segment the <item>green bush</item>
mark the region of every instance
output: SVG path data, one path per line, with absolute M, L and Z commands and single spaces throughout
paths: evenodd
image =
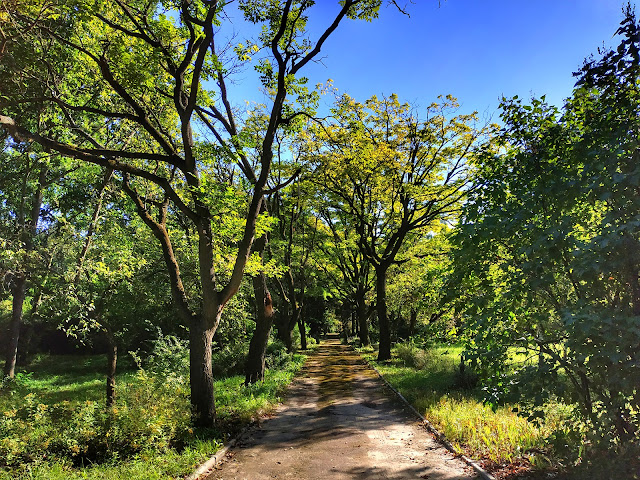
M 413 343 L 409 342 L 400 343 L 395 346 L 395 356 L 401 360 L 405 366 L 420 370 L 424 370 L 428 369 L 432 371 L 453 371 L 455 367 L 449 355 L 445 355 L 433 348 L 426 349 L 420 348 Z
M 44 460 L 50 457 L 71 459 L 75 463 L 102 461 L 114 456 L 130 456 L 152 446 L 157 451 L 163 451 L 172 446 L 182 444 L 189 431 L 189 417 L 188 382 L 183 378 L 152 376 L 144 370 L 140 370 L 133 383 L 124 385 L 120 390 L 118 400 L 114 407 L 107 410 L 102 402 L 88 401 L 77 403 L 63 402 L 53 405 L 43 404 L 33 392 L 23 397 L 19 407 L 0 412 L 0 467 L 14 467 L 24 463 Z
M 144 366 L 146 370 L 154 375 L 169 377 L 188 377 L 189 373 L 189 355 L 188 342 L 172 335 L 163 335 L 161 331 L 158 331 L 158 337 L 154 343 L 152 351 L 145 361 Z M 138 366 L 141 367 L 142 362 L 138 361 Z
M 230 376 L 243 374 L 244 365 L 248 348 L 247 344 L 243 342 L 238 342 L 226 346 L 216 351 L 212 355 L 212 366 L 214 378 L 222 378 Z

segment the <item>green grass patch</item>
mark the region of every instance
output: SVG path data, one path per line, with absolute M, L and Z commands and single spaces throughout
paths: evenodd
M 508 463 L 524 457 L 534 461 L 532 451 L 544 448 L 546 432 L 514 413 L 510 407 L 501 407 L 494 411 L 474 398 L 467 398 L 462 394 L 456 395 L 444 395 L 438 400 L 421 398 L 416 404 L 428 420 L 445 435 L 460 452 L 465 451 L 475 458 L 487 459 L 495 464 Z
M 462 350 L 461 346 L 436 346 L 425 351 L 410 344 L 401 344 L 394 348 L 392 361 L 376 363 L 374 353 L 364 353 L 364 357 L 375 366 L 390 384 L 394 386 L 414 407 L 451 441 L 456 448 L 475 458 L 486 460 L 497 464 L 508 463 L 525 458 L 535 463 L 541 461 L 534 452 L 545 448 L 545 439 L 549 433 L 548 429 L 537 427 L 512 411 L 512 407 L 506 406 L 494 410 L 483 404 L 481 392 L 473 388 L 463 388 L 467 380 L 461 378 L 458 367 Z
M 118 378 L 117 403 L 109 412 L 104 408 L 104 358 L 99 356 L 81 357 L 42 357 L 32 364 L 29 373 L 21 372 L 16 381 L 0 391 L 0 480 L 17 479 L 168 479 L 186 476 L 200 463 L 217 451 L 226 440 L 252 419 L 272 409 L 280 400 L 288 384 L 304 362 L 305 356 L 277 353 L 271 360 L 272 369 L 268 369 L 264 383 L 245 387 L 242 375 L 218 379 L 215 384 L 218 425 L 214 430 L 194 431 L 190 426 L 188 390 L 188 378 L 183 374 L 167 376 L 148 370 L 133 370 L 130 364 Z

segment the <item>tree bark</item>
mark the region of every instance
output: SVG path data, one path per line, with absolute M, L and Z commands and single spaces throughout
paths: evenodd
M 416 308 L 412 307 L 410 312 L 409 331 L 409 335 L 412 336 L 415 334 L 415 329 L 417 321 L 417 312 Z
M 353 336 L 357 335 L 358 329 L 356 313 L 355 311 L 351 311 L 350 313 L 351 327 L 351 331 Z
M 116 372 L 118 348 L 114 337 L 110 329 L 107 329 L 106 334 L 108 343 L 107 356 L 107 367 L 106 390 L 106 406 L 111 407 L 115 404 L 116 394 Z
M 356 295 L 356 312 L 358 324 L 358 328 L 360 344 L 362 346 L 366 346 L 370 345 L 368 318 L 365 297 L 365 293 L 362 288 L 358 288 Z
M 22 322 L 24 301 L 26 296 L 26 276 L 22 273 L 16 273 L 12 280 L 14 284 L 11 290 L 13 298 L 12 313 L 9 331 L 9 341 L 6 354 L 6 359 L 4 369 L 4 375 L 12 380 L 15 376 L 15 370 L 20 330 Z
M 16 272 L 13 276 L 13 286 L 11 289 L 13 298 L 12 307 L 12 314 L 9 331 L 9 343 L 7 348 L 4 375 L 13 379 L 15 375 L 15 369 L 17 357 L 17 352 L 23 315 L 23 310 L 27 287 L 27 274 L 24 272 Z M 20 213 L 19 226 L 23 228 L 23 241 L 26 255 L 34 249 L 34 241 L 37 230 L 40 212 L 44 196 L 44 192 L 46 177 L 48 170 L 46 166 L 42 166 L 39 173 L 38 186 L 34 195 L 29 220 L 25 222 L 24 213 Z
M 380 361 L 391 360 L 391 334 L 386 302 L 386 279 L 387 267 L 383 265 L 376 268 L 376 293 L 378 324 L 379 324 L 380 336 L 379 348 L 377 360 Z
M 256 326 L 250 344 L 245 366 L 245 385 L 247 385 L 264 380 L 266 350 L 270 333 L 273 323 L 273 306 L 271 296 L 266 284 L 266 277 L 263 273 L 253 278 L 253 286 L 256 303 Z
M 306 350 L 308 348 L 307 343 L 306 331 L 305 327 L 304 318 L 302 314 L 298 314 L 298 327 L 300 335 L 301 348 L 302 350 Z
M 190 339 L 190 382 L 192 417 L 193 424 L 198 427 L 212 427 L 215 423 L 215 402 L 211 347 L 215 326 L 209 325 L 202 318 L 194 317 L 189 328 Z

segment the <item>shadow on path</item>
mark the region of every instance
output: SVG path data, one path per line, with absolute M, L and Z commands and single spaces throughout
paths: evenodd
M 338 339 L 330 339 L 310 355 L 299 376 L 291 386 L 284 405 L 274 415 L 249 431 L 207 479 L 248 479 L 253 480 L 281 478 L 300 479 L 397 479 L 422 478 L 433 480 L 470 480 L 475 478 L 471 470 L 433 440 L 422 426 L 384 386 L 375 372 L 366 365 L 357 353 L 340 343 Z

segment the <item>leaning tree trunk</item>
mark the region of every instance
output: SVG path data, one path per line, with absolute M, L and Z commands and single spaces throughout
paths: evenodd
M 4 376 L 14 379 L 18 345 L 23 315 L 24 302 L 26 297 L 27 285 L 27 274 L 24 272 L 18 272 L 13 275 L 13 285 L 11 289 L 13 298 L 12 307 L 12 313 L 9 331 L 9 341 L 6 356 L 4 371 Z M 34 249 L 34 237 L 36 236 L 41 207 L 43 202 L 47 170 L 47 167 L 43 166 L 40 170 L 37 190 L 34 196 L 28 225 L 25 225 L 25 219 L 24 215 L 20 215 L 19 221 L 25 228 L 24 250 L 27 254 Z
M 13 276 L 13 286 L 11 290 L 13 298 L 11 320 L 9 330 L 9 340 L 7 348 L 4 370 L 4 375 L 12 380 L 15 376 L 15 371 L 19 338 L 23 314 L 23 308 L 26 295 L 26 277 L 23 273 L 18 273 Z
M 386 277 L 387 269 L 384 265 L 380 267 L 376 268 L 376 292 L 377 312 L 380 335 L 379 350 L 377 360 L 379 361 L 383 361 L 391 359 L 391 334 L 386 302 Z
M 245 366 L 245 385 L 258 382 L 264 379 L 266 351 L 270 332 L 273 324 L 273 308 L 272 299 L 266 284 L 266 277 L 263 273 L 253 278 L 253 286 L 256 305 L 256 326 L 250 344 Z

